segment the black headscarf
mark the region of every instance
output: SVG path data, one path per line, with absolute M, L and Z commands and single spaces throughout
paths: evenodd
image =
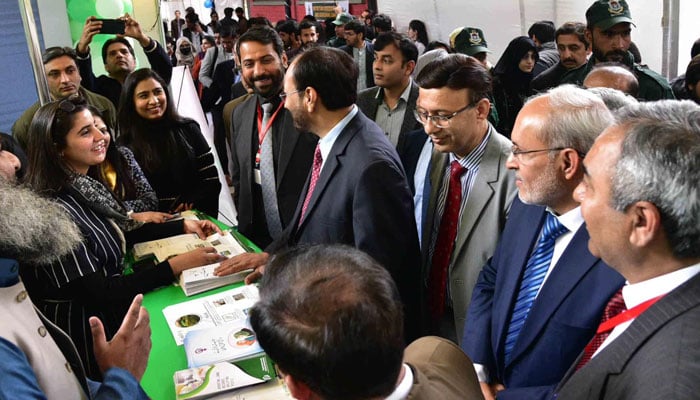
M 521 36 L 512 40 L 508 45 L 506 49 L 494 68 L 494 75 L 498 77 L 507 86 L 513 87 L 522 86 L 528 86 L 532 78 L 532 73 L 527 73 L 520 70 L 519 65 L 520 61 L 530 50 L 534 51 L 535 59 L 536 63 L 539 57 L 535 43 L 529 37 Z

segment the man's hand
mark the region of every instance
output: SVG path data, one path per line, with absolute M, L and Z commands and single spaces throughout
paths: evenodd
M 97 18 L 93 16 L 89 16 L 86 20 L 81 36 L 77 44 L 76 49 L 79 54 L 89 54 L 89 46 L 95 35 L 99 33 L 102 26 L 102 22 L 97 20 Z
M 254 269 L 245 279 L 245 283 L 249 284 L 258 280 L 262 277 L 269 255 L 268 253 L 263 252 L 261 253 L 246 253 L 240 254 L 222 262 L 220 266 L 215 269 L 214 273 L 218 276 L 224 276 L 250 269 Z
M 498 392 L 505 389 L 504 385 L 498 383 L 494 383 L 490 384 L 486 382 L 479 382 L 481 387 L 482 392 L 484 396 L 485 400 L 495 400 Z
M 143 295 L 139 294 L 134 299 L 119 329 L 111 341 L 107 342 L 102 322 L 96 317 L 90 317 L 89 321 L 92 334 L 94 351 L 97 362 L 104 375 L 112 366 L 124 369 L 131 373 L 137 380 L 141 380 L 146 368 L 151 347 L 151 332 L 149 324 L 150 319 L 147 311 L 142 305 Z
M 125 21 L 125 29 L 124 36 L 131 37 L 135 39 L 139 42 L 142 47 L 147 47 L 150 43 L 150 37 L 144 34 L 141 29 L 140 24 L 127 13 L 121 18 Z
M 207 265 L 216 263 L 226 259 L 226 257 L 217 253 L 215 247 L 206 247 L 202 248 L 198 248 L 171 258 L 168 261 L 174 275 L 178 276 L 182 271 L 204 265 Z
M 206 237 L 215 233 L 222 234 L 221 229 L 217 225 L 210 221 L 206 220 L 201 221 L 193 220 L 187 220 L 187 219 L 183 221 L 183 227 L 184 233 L 196 233 L 200 239 L 206 239 Z

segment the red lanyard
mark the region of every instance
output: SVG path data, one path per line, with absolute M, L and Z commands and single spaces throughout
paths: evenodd
M 281 101 L 279 105 L 275 111 L 271 116 L 266 126 L 263 128 L 262 124 L 262 120 L 263 116 L 262 107 L 258 104 L 257 111 L 257 123 L 258 129 L 259 143 L 261 146 L 265 136 L 270 129 L 276 117 L 284 105 L 284 101 Z
M 645 311 L 650 307 L 664 295 L 660 295 L 641 303 L 634 307 L 628 310 L 624 311 L 619 314 L 600 324 L 598 328 L 597 333 L 598 334 L 610 331 L 619 325 L 630 320 L 634 319 Z

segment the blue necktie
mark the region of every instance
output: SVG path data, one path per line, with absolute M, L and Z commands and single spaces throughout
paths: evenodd
M 505 343 L 505 359 L 508 360 L 516 342 L 521 329 L 528 315 L 533 303 L 550 265 L 556 238 L 569 230 L 559 222 L 556 217 L 547 212 L 543 231 L 526 265 L 520 285 L 517 298 L 512 312 Z

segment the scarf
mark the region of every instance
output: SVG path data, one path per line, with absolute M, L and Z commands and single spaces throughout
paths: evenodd
M 69 178 L 68 192 L 74 196 L 83 204 L 87 206 L 94 212 L 111 220 L 123 231 L 128 232 L 140 227 L 143 223 L 132 219 L 127 215 L 127 211 L 123 204 L 115 198 L 114 194 L 103 184 L 89 176 L 77 173 L 73 173 Z

